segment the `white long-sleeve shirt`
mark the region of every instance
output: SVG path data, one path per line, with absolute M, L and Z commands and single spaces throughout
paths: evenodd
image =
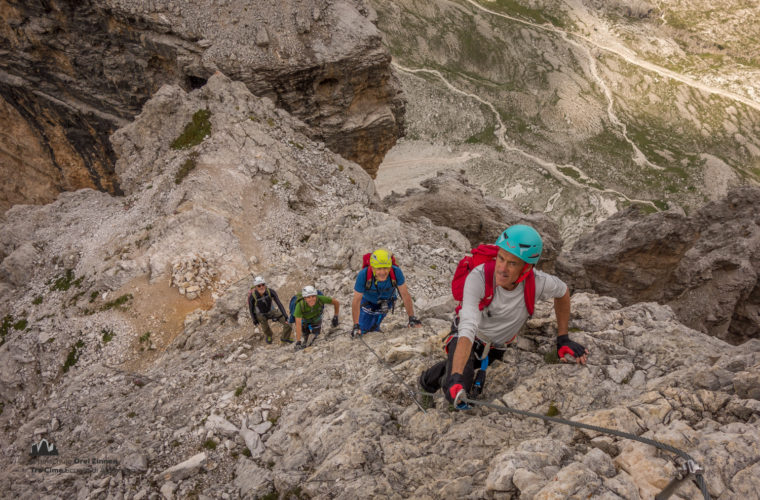
M 469 273 L 466 279 L 463 294 L 463 304 L 459 314 L 460 320 L 458 328 L 458 335 L 474 341 L 475 336 L 496 346 L 510 341 L 520 330 L 529 317 L 524 300 L 524 283 L 519 283 L 515 289 L 510 291 L 500 286 L 494 285 L 494 296 L 490 305 L 481 311 L 478 308 L 480 301 L 485 294 L 485 275 L 483 265 L 479 265 Z M 567 285 L 557 277 L 534 269 L 536 290 L 536 301 L 563 297 L 567 290 Z

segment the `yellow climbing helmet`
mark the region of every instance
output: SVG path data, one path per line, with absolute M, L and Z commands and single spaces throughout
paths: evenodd
M 388 250 L 384 249 L 378 249 L 371 254 L 370 260 L 370 264 L 372 267 L 377 269 L 382 268 L 390 268 L 392 265 L 392 254 Z

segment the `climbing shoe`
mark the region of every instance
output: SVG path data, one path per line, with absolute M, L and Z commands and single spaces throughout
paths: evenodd
M 267 344 L 271 344 L 272 342 L 272 335 L 267 335 L 265 339 L 265 340 Z
M 283 343 L 293 343 L 294 341 L 294 339 L 290 337 L 281 337 L 280 340 Z

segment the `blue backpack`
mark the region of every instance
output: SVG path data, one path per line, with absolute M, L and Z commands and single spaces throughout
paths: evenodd
M 289 304 L 289 312 L 288 323 L 295 323 L 294 311 L 298 302 L 305 300 L 300 292 L 291 297 Z M 324 308 L 324 304 L 318 301 L 321 306 L 320 317 Z M 321 290 L 317 290 L 317 296 L 324 296 Z

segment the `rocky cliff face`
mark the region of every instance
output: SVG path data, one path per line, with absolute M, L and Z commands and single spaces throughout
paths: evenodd
M 48 206 L 14 206 L 3 221 L 0 369 L 0 488 L 11 497 L 258 498 L 276 492 L 286 497 L 341 498 L 371 497 L 416 498 L 652 498 L 676 471 L 670 456 L 640 443 L 481 409 L 452 413 L 439 396 L 436 408 L 421 412 L 389 368 L 412 388 L 421 370 L 442 358 L 439 339 L 447 331 L 452 307 L 448 285 L 454 266 L 471 242 L 457 230 L 434 224 L 428 217 L 404 220 L 381 210 L 368 173 L 299 132 L 304 123 L 249 92 L 244 85 L 215 74 L 203 88 L 188 93 L 176 86 L 163 86 L 134 122 L 112 135 L 124 198 L 88 189 L 62 194 Z M 550 363 L 556 327 L 550 303 L 541 303 L 516 344 L 489 371 L 484 400 L 643 435 L 685 450 L 706 468 L 706 482 L 713 499 L 746 499 L 760 488 L 760 347 L 755 339 L 738 348 L 682 325 L 668 307 L 645 302 L 624 307 L 614 298 L 575 293 L 570 334 L 592 352 L 587 368 Z M 252 274 L 263 274 L 283 298 L 310 282 L 342 303 L 341 326 L 328 330 L 307 350 L 295 353 L 289 345 L 267 345 L 252 328 L 244 301 Z M 382 244 L 396 253 L 425 327 L 409 331 L 403 310 L 389 316 L 381 333 L 350 341 L 347 309 L 363 253 Z M 59 456 L 30 457 L 29 448 L 44 436 L 56 444 Z M 686 499 L 700 496 L 695 486 L 686 483 L 678 493 Z M 196 136 L 181 149 L 172 148 L 178 137 Z
M 179 2 L 171 0 L 148 2 L 93 0 L 82 2 L 52 1 L 32 3 L 2 0 L 0 13 L 5 21 L 0 28 L 0 117 L 10 125 L 0 140 L 0 160 L 4 166 L 0 209 L 19 202 L 50 202 L 59 191 L 88 187 L 120 194 L 119 182 L 113 171 L 114 157 L 107 136 L 133 118 L 150 96 L 163 84 L 173 83 L 189 89 L 201 86 L 216 69 L 244 83 L 257 95 L 270 97 L 275 104 L 310 124 L 309 135 L 374 173 L 382 158 L 403 131 L 403 102 L 389 66 L 390 58 L 372 21 L 374 14 L 359 1 L 312 0 L 305 2 Z
M 691 217 L 674 211 L 648 215 L 632 209 L 619 213 L 597 226 L 593 232 L 581 238 L 570 252 L 562 256 L 558 267 L 562 276 L 579 289 L 593 289 L 600 293 L 616 297 L 625 305 L 649 300 L 670 305 L 684 324 L 733 343 L 739 343 L 760 336 L 760 218 L 757 208 L 760 204 L 760 188 L 742 188 L 731 191 L 725 199 L 708 204 Z

